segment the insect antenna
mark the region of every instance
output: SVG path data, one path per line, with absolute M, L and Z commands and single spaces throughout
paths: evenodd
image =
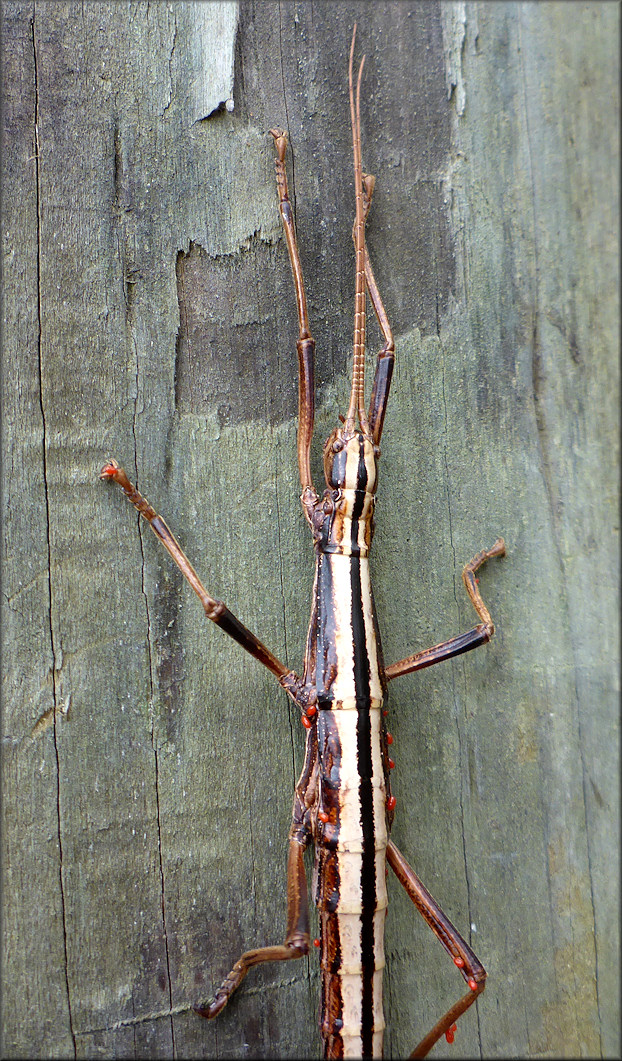
M 353 66 L 356 29 L 355 23 L 352 38 L 349 61 L 349 86 L 351 121 L 354 159 L 356 218 L 354 229 L 355 259 L 355 303 L 352 382 L 350 400 L 345 426 L 346 434 L 353 432 L 357 413 L 362 432 L 368 433 L 369 429 L 364 399 L 365 338 L 366 332 L 365 232 L 365 211 L 363 197 L 363 181 L 361 153 L 360 106 L 360 94 L 362 74 L 365 61 L 364 55 L 359 66 L 355 93 L 354 85 Z

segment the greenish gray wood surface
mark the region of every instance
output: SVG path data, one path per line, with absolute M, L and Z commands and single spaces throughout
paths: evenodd
M 345 404 L 352 325 L 352 184 L 346 70 L 353 21 L 367 57 L 363 94 L 363 166 L 378 177 L 367 237 L 397 344 L 397 363 L 383 446 L 372 574 L 388 662 L 468 628 L 474 619 L 459 578 L 464 561 L 503 533 L 509 554 L 483 571 L 480 584 L 498 628 L 487 648 L 392 684 L 389 722 L 395 737 L 396 842 L 489 968 L 488 991 L 436 1057 L 619 1057 L 618 850 L 618 6 L 614 4 L 258 3 L 30 3 L 4 3 L 4 352 L 3 1046 L 4 1057 L 313 1057 L 319 1054 L 317 959 L 254 971 L 219 1020 L 208 1025 L 193 1014 L 245 947 L 280 941 L 284 929 L 286 837 L 304 732 L 272 678 L 209 624 L 151 532 L 97 471 L 109 455 L 121 461 L 178 536 L 210 588 L 293 667 L 301 667 L 314 561 L 299 503 L 296 464 L 295 306 L 274 188 L 271 126 L 289 129 L 291 185 L 317 352 L 318 410 L 314 469 L 320 481 L 320 444 Z M 403 1058 L 459 991 L 461 980 L 393 880 L 387 925 L 386 1056 Z

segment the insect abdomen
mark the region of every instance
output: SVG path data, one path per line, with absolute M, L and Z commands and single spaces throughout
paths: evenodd
M 318 557 L 316 682 L 318 695 L 317 733 L 320 782 L 316 844 L 318 851 L 316 901 L 321 912 L 322 1030 L 326 1057 L 381 1057 L 384 1022 L 382 1003 L 382 979 L 384 964 L 384 924 L 386 905 L 385 855 L 387 842 L 386 805 L 387 788 L 382 710 L 383 698 L 379 641 L 372 600 L 367 557 L 322 552 Z
M 387 836 L 385 804 L 386 796 L 380 736 L 381 724 L 380 702 L 369 707 L 335 703 L 318 714 L 318 734 L 320 765 L 320 814 L 330 814 L 329 822 L 318 821 L 317 847 L 318 855 L 317 902 L 321 915 L 321 961 L 322 995 L 321 1025 L 326 1057 L 381 1057 L 384 1022 L 382 1003 L 382 980 L 384 964 L 384 923 L 387 903 L 385 869 Z

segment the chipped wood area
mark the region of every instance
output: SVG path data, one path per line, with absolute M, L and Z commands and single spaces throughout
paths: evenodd
M 471 555 L 503 533 L 509 557 L 481 575 L 498 631 L 489 647 L 391 684 L 390 721 L 395 740 L 396 843 L 489 968 L 487 992 L 460 1025 L 451 1056 L 615 1056 L 618 1050 L 618 884 L 612 838 L 618 837 L 617 677 L 618 229 L 618 5 L 546 4 L 30 4 L 3 4 L 5 317 L 3 498 L 5 527 L 3 779 L 3 1056 L 317 1057 L 317 962 L 255 970 L 215 1024 L 193 1015 L 245 947 L 279 942 L 284 929 L 285 843 L 304 733 L 268 674 L 208 625 L 170 561 L 121 496 L 96 478 L 106 457 L 118 458 L 177 535 L 206 582 L 278 655 L 299 667 L 308 620 L 313 560 L 297 493 L 295 304 L 277 208 L 270 127 L 288 128 L 292 149 L 290 179 L 317 352 L 318 404 L 314 474 L 320 480 L 319 448 L 346 396 L 353 323 L 352 186 L 346 73 L 352 22 L 367 56 L 363 93 L 363 162 L 378 179 L 367 232 L 375 272 L 396 337 L 397 368 L 384 434 L 372 570 L 387 662 L 429 646 L 472 625 L 459 569 Z M 385 1055 L 403 1057 L 459 992 L 459 978 L 397 887 L 389 881 Z

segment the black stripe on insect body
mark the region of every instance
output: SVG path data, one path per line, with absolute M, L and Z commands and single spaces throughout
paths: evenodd
M 363 1056 L 372 1057 L 373 1041 L 373 1020 L 374 1016 L 373 995 L 376 952 L 375 945 L 376 883 L 376 838 L 373 797 L 373 763 L 370 709 L 371 705 L 370 673 L 365 620 L 365 609 L 362 594 L 359 558 L 354 556 L 350 558 L 352 594 L 352 627 L 354 654 L 354 674 L 357 709 L 357 759 L 359 780 L 360 821 L 362 837 L 361 878 L 361 914 L 362 1015 L 361 1042 Z M 367 482 L 367 471 L 361 454 L 359 478 Z M 358 524 L 356 502 L 353 514 L 353 537 Z

